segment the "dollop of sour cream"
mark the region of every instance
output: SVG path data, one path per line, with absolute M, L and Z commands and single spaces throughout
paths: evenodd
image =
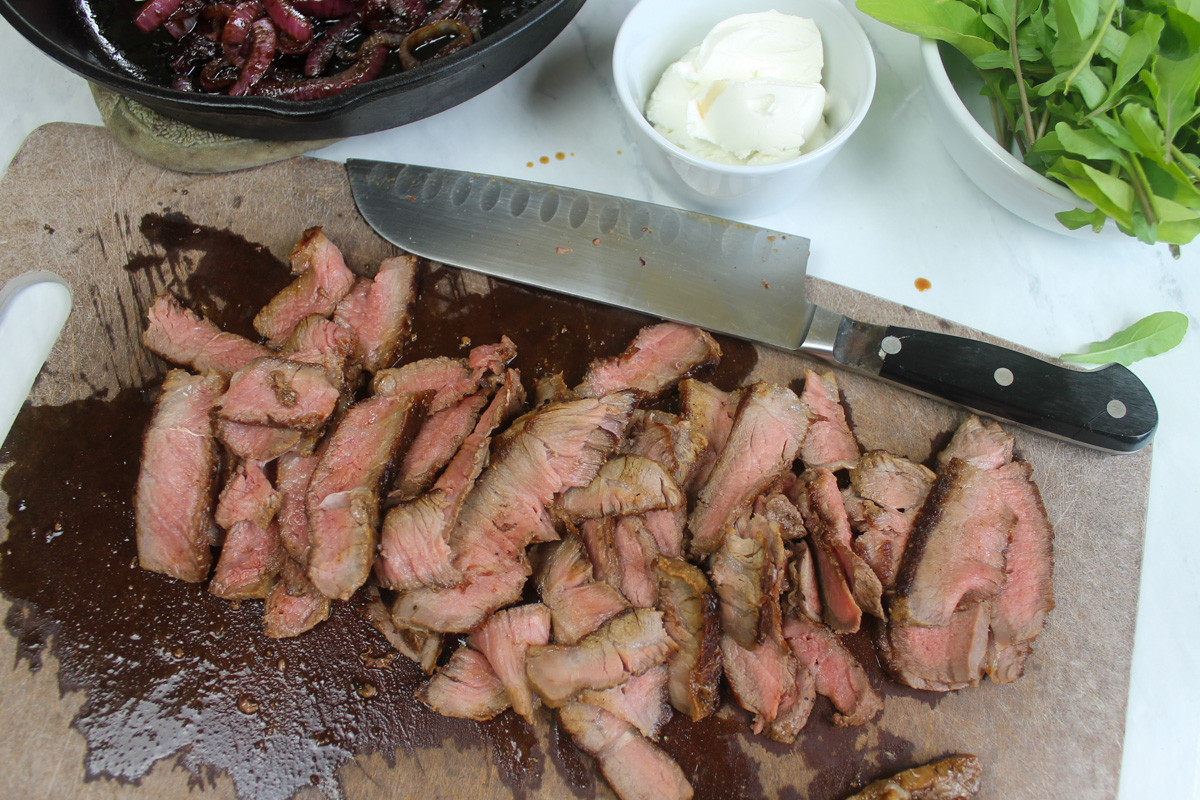
M 646 105 L 646 117 L 661 134 L 679 147 L 709 160 L 731 164 L 771 164 L 794 158 L 826 141 L 829 134 L 824 118 L 826 94 L 820 80 L 824 64 L 821 34 L 812 20 L 774 11 L 737 15 L 718 23 L 700 44 L 666 69 Z

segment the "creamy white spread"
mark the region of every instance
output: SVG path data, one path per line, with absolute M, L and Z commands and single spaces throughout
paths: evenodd
M 732 164 L 769 164 L 792 159 L 824 142 L 829 134 L 824 118 L 826 94 L 821 82 L 823 50 L 819 31 L 812 20 L 772 11 L 734 16 L 716 25 L 698 46 L 667 68 L 647 103 L 646 118 L 668 140 L 690 152 L 713 161 Z

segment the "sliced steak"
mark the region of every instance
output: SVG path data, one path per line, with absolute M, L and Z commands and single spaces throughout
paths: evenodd
M 489 399 L 486 394 L 478 393 L 464 398 L 457 403 L 430 415 L 423 424 L 403 457 L 395 483 L 396 488 L 389 496 L 404 502 L 412 500 L 428 489 L 432 485 L 438 474 L 452 459 L 474 428 Z
M 874 782 L 846 800 L 968 800 L 976 795 L 981 788 L 982 764 L 976 756 L 967 754 L 951 756 L 932 763 L 904 771 L 890 778 Z
M 1055 606 L 1052 580 L 1053 568 L 1053 529 L 1045 510 L 1029 464 L 1022 461 L 1016 461 L 997 469 L 993 474 L 1000 484 L 1005 501 L 1017 515 L 1005 561 L 1006 580 L 999 593 L 991 602 L 991 633 L 987 661 L 988 676 L 997 683 L 1008 683 L 1021 676 L 1033 641 L 1041 632 L 1046 616 Z
M 800 458 L 808 468 L 821 467 L 835 470 L 851 466 L 859 458 L 860 448 L 846 420 L 845 411 L 840 402 L 840 391 L 834 374 L 830 372 L 819 374 L 807 369 L 803 391 L 799 397 L 812 417 L 800 451 Z
M 620 573 L 619 581 L 621 592 L 633 607 L 652 608 L 657 604 L 658 598 L 657 576 L 654 572 L 654 563 L 660 555 L 654 538 L 639 517 L 623 517 L 618 519 L 613 529 L 612 540 Z
M 577 536 L 568 535 L 556 546 L 543 566 L 539 579 L 540 595 L 550 610 L 553 626 L 554 642 L 560 644 L 574 644 L 629 607 L 628 603 L 618 590 L 607 583 L 594 580 L 592 566 L 585 553 L 582 541 Z
M 444 357 L 427 358 L 398 367 L 379 371 L 371 383 L 374 394 L 416 394 L 433 391 L 427 410 L 432 414 L 442 410 L 477 392 L 481 386 L 504 375 L 504 365 L 515 356 L 515 345 L 504 336 L 499 344 L 478 346 L 472 350 L 467 359 L 456 359 Z
M 604 690 L 586 690 L 580 693 L 580 700 L 601 708 L 634 726 L 644 737 L 656 741 L 662 728 L 671 717 L 671 707 L 667 701 L 668 668 L 664 665 L 658 665 L 630 678 L 620 685 Z
M 289 337 L 300 320 L 312 314 L 329 317 L 354 284 L 355 276 L 346 266 L 340 251 L 324 234 L 320 227 L 308 229 L 292 251 L 291 258 L 292 272 L 298 277 L 270 301 L 254 318 L 254 327 L 263 336 L 275 343 L 281 343 Z
M 570 488 L 559 498 L 556 507 L 574 521 L 609 516 L 635 515 L 658 509 L 678 510 L 684 506 L 685 498 L 666 469 L 656 461 L 638 455 L 621 455 L 610 459 L 600 468 L 595 478 L 586 486 Z
M 347 374 L 347 361 L 354 350 L 355 342 L 354 333 L 321 315 L 313 314 L 301 319 L 280 349 L 279 354 L 293 361 L 320 366 L 325 370 L 332 384 L 341 388 L 347 386 L 352 376 L 357 383 L 358 369 L 351 370 L 352 375 Z
M 664 752 L 640 734 L 627 722 L 599 707 L 588 703 L 574 702 L 560 709 L 560 721 L 582 751 L 596 759 L 605 778 L 620 800 L 688 800 L 693 797 L 693 790 L 679 766 Z
M 217 419 L 217 436 L 233 454 L 241 459 L 262 462 L 271 461 L 298 447 L 303 439 L 302 432 L 292 429 L 240 423 Z
M 584 689 L 600 690 L 615 686 L 655 665 L 663 663 L 678 647 L 664 629 L 662 612 L 648 609 L 634 609 L 611 620 L 575 645 L 550 645 L 528 649 L 526 667 L 528 676 L 533 687 L 549 707 L 559 708 Z
M 143 441 L 142 457 L 135 498 L 135 514 L 138 561 L 142 568 L 192 582 L 199 582 L 207 578 L 212 564 L 213 510 L 220 464 L 219 446 L 214 435 L 211 412 L 225 388 L 225 378 L 214 373 L 194 377 L 182 370 L 172 370 L 165 378 Z
M 373 397 L 350 407 L 327 441 L 310 481 L 306 503 L 310 544 L 308 571 L 310 579 L 326 597 L 347 600 L 370 575 L 378 540 L 379 498 L 380 485 L 396 454 L 413 402 L 411 396 L 384 396 Z
M 227 530 L 237 521 L 249 521 L 261 528 L 266 528 L 275 517 L 280 507 L 281 497 L 263 472 L 263 464 L 252 461 L 240 463 L 220 494 L 213 518 L 219 526 Z
M 890 605 L 890 619 L 894 624 L 936 627 L 947 625 L 956 609 L 975 602 L 989 600 L 998 594 L 1005 581 L 1006 553 L 1017 518 L 1005 500 L 1000 483 L 987 472 L 959 459 L 953 459 L 940 474 L 913 529 L 897 579 L 895 593 Z
M 653 538 L 659 555 L 671 558 L 678 558 L 683 556 L 687 519 L 687 509 L 685 504 L 675 510 L 667 509 L 644 512 L 639 518 Z
M 441 634 L 418 628 L 398 626 L 394 623 L 389 605 L 382 597 L 378 587 L 369 582 L 363 590 L 368 602 L 358 607 L 359 613 L 378 630 L 397 651 L 421 667 L 426 674 L 433 674 L 442 650 L 443 638 Z
M 980 469 L 989 470 L 998 468 L 1011 461 L 1013 457 L 1014 439 L 1001 428 L 999 424 L 992 420 L 985 421 L 975 416 L 969 416 L 956 430 L 951 440 L 938 457 L 939 471 L 948 466 L 955 457 Z
M 863 455 L 849 473 L 851 485 L 843 489 L 843 502 L 853 527 L 859 534 L 852 543 L 853 550 L 873 569 L 886 589 L 894 585 L 913 524 L 936 478 L 935 473 L 923 466 L 883 451 L 873 451 Z
M 465 582 L 452 588 L 440 589 L 427 587 L 398 595 L 392 607 L 392 617 L 398 628 L 414 627 L 436 632 L 453 633 L 470 632 L 484 622 L 489 614 L 520 599 L 529 573 L 528 567 L 522 562 L 517 562 L 506 571 L 468 576 Z
M 766 635 L 770 613 L 763 608 L 773 601 L 778 603 L 778 596 L 772 597 L 773 588 L 780 584 L 781 576 L 776 572 L 785 559 L 777 525 L 772 531 L 770 522 L 764 517 L 747 513 L 724 535 L 720 549 L 712 557 L 709 571 L 712 584 L 720 599 L 720 616 L 723 633 L 744 648 L 755 649 Z
M 632 416 L 628 435 L 619 448 L 620 453 L 646 457 L 660 464 L 669 474 L 677 486 L 685 486 L 707 448 L 707 442 L 701 433 L 695 430 L 692 422 L 676 415 L 660 411 L 636 410 Z
M 497 611 L 479 630 L 471 634 L 469 641 L 470 646 L 484 654 L 492 668 L 506 688 L 513 710 L 528 721 L 532 721 L 536 698 L 526 676 L 526 654 L 529 646 L 543 646 L 549 643 L 551 628 L 550 608 L 540 603 L 533 603 Z
M 783 610 L 785 615 L 802 617 L 814 622 L 821 622 L 823 618 L 822 604 L 814 557 L 808 541 L 798 541 L 791 545 L 791 557 L 788 563 L 788 591 L 783 600 Z
M 695 433 L 705 439 L 705 449 L 684 488 L 691 497 L 707 483 L 718 458 L 725 447 L 744 392 L 727 393 L 708 383 L 689 378 L 682 381 L 679 387 L 680 403 L 683 419 L 689 423 Z
M 238 335 L 224 332 L 213 323 L 203 319 L 184 307 L 168 292 L 157 296 L 148 312 L 148 325 L 142 336 L 142 343 L 154 353 L 175 364 L 190 367 L 198 372 L 214 371 L 228 377 L 256 358 L 272 355 L 267 348 Z
M 282 543 L 291 558 L 301 565 L 307 565 L 310 543 L 306 497 L 311 477 L 320 460 L 319 456 L 294 453 L 282 454 L 277 463 L 276 482 L 280 497 L 280 506 L 276 518 L 279 526 Z
M 339 387 L 330 382 L 328 373 L 319 366 L 272 357 L 254 360 L 232 377 L 228 390 L 218 406 L 218 415 L 224 420 L 246 424 L 288 428 L 304 432 L 317 430 L 324 425 L 336 408 L 341 393 Z
M 834 716 L 834 722 L 839 726 L 856 726 L 864 724 L 874 718 L 883 708 L 883 700 L 868 679 L 862 666 L 834 634 L 822 625 L 803 618 L 789 617 L 783 621 L 783 635 L 798 660 L 814 677 L 816 692 L 831 699 L 838 712 Z
M 288 638 L 297 636 L 311 629 L 328 618 L 331 608 L 331 601 L 322 595 L 308 580 L 304 567 L 290 558 L 285 558 L 281 565 L 278 578 L 266 598 L 264 609 L 264 634 L 271 638 Z
M 580 538 L 586 550 L 596 580 L 605 582 L 620 592 L 621 586 L 621 571 L 619 557 L 614 539 L 616 520 L 611 518 L 585 520 L 578 530 Z
M 539 407 L 554 402 L 559 402 L 568 400 L 577 399 L 571 389 L 566 385 L 561 372 L 543 376 L 535 382 L 534 404 Z
M 395 362 L 401 355 L 404 339 L 408 336 L 411 326 L 411 308 L 416 295 L 416 278 L 417 258 L 411 254 L 384 259 L 373 280 L 359 279 L 348 293 L 338 304 L 334 312 L 334 321 L 354 332 L 354 358 L 368 372 L 373 374 Z
M 444 716 L 480 720 L 492 719 L 510 706 L 508 691 L 492 669 L 485 656 L 465 645 L 454 652 L 448 663 L 437 671 L 428 682 L 417 690 L 416 695 L 419 700 L 434 711 Z
M 273 523 L 264 528 L 248 521 L 239 520 L 231 526 L 225 538 L 209 589 L 210 593 L 227 600 L 256 599 L 266 598 L 279 571 L 287 557 L 281 542 L 277 525 Z
M 802 667 L 778 633 L 773 633 L 753 650 L 741 647 L 729 636 L 722 636 L 721 649 L 725 674 L 738 704 L 753 714 L 752 729 L 754 733 L 764 733 L 773 740 L 790 743 L 804 726 L 815 700 L 813 677 Z
M 710 335 L 701 329 L 668 322 L 643 328 L 620 356 L 592 361 L 582 382 L 575 390 L 579 397 L 601 397 L 615 392 L 634 391 L 641 395 L 656 397 L 670 390 L 681 380 L 700 367 L 718 362 L 721 355 L 721 348 Z
M 488 375 L 503 375 L 507 366 L 517 355 L 517 346 L 509 337 L 502 335 L 500 342 L 493 344 L 480 345 L 473 348 L 468 355 L 468 365 L 479 381 Z
M 718 549 L 726 527 L 753 503 L 759 494 L 792 465 L 807 429 L 808 416 L 794 393 L 788 388 L 766 384 L 755 384 L 742 402 L 727 441 L 707 482 L 699 491 L 696 505 L 689 518 L 689 529 L 692 536 L 691 547 L 696 554 L 710 554 Z
M 983 676 L 988 642 L 989 604 L 980 602 L 952 614 L 947 625 L 936 627 L 890 624 L 881 627 L 875 643 L 888 672 L 898 681 L 913 688 L 932 691 L 950 691 L 978 685 Z
M 757 497 L 754 506 L 754 513 L 774 522 L 779 526 L 781 537 L 786 541 L 798 540 L 807 536 L 807 529 L 800 511 L 790 499 L 780 491 L 771 491 Z M 788 489 L 794 487 L 795 483 L 789 483 Z
M 717 596 L 700 569 L 678 558 L 659 558 L 656 564 L 659 586 L 659 606 L 663 613 L 664 628 L 680 649 L 668 658 L 668 695 L 672 706 L 696 722 L 714 713 L 719 705 L 719 692 L 722 664 L 720 645 L 721 633 Z

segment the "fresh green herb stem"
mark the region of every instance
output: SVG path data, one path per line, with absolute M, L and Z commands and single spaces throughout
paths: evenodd
M 1126 166 L 1132 178 L 1130 182 L 1135 196 L 1148 223 L 1153 226 L 1157 225 L 1157 216 L 1150 199 L 1147 178 L 1138 158 L 1135 154 L 1129 152 L 1126 162 Z
M 1090 63 L 1111 23 L 1120 0 L 1113 0 L 1102 23 L 1097 26 L 1095 34 L 1092 39 L 1087 50 L 1066 78 L 1064 82 L 1064 93 L 1068 92 L 1071 84 Z M 1015 42 L 1015 28 L 1013 34 Z
M 1028 96 L 1019 56 L 1019 49 L 1017 39 L 1017 25 L 1020 3 L 1014 0 L 1009 22 L 1010 45 L 1013 63 L 1022 109 L 1022 117 L 1026 138 L 1024 146 L 1021 148 L 1023 153 L 1032 146 L 1036 138 Z
M 1175 145 L 1171 143 L 1169 151 L 1174 156 L 1176 161 L 1196 180 L 1200 181 L 1200 170 L 1193 161 L 1189 158 Z

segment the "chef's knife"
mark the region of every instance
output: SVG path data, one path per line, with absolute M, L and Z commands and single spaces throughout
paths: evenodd
M 509 280 L 681 322 L 790 351 L 801 351 L 917 392 L 1073 442 L 1112 452 L 1133 452 L 1149 442 L 1157 425 L 1157 409 L 1148 390 L 1133 373 L 1116 363 L 1091 371 L 1070 369 L 991 344 L 940 333 L 856 321 L 807 302 L 805 276 L 810 242 L 802 237 L 645 202 L 533 182 L 451 170 L 356 159 L 347 163 L 353 195 L 364 218 L 385 238 L 412 254 Z

